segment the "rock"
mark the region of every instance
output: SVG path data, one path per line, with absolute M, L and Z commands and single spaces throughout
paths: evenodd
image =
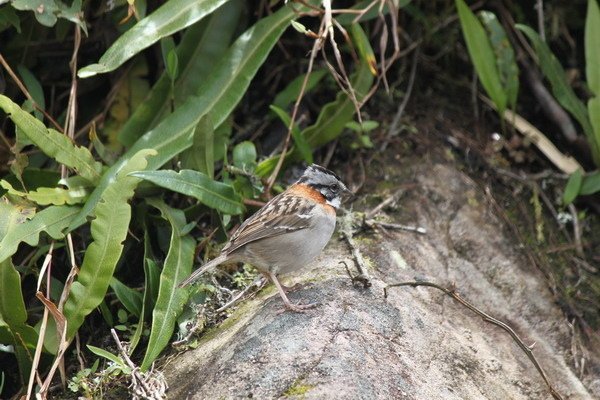
M 181 354 L 163 368 L 170 388 L 169 397 L 175 399 L 297 398 L 318 399 L 551 399 L 547 386 L 526 355 L 505 331 L 484 321 L 440 291 L 430 288 L 392 288 L 386 300 L 382 289 L 389 283 L 422 279 L 448 286 L 453 282 L 463 297 L 484 311 L 512 326 L 527 344 L 535 343 L 534 353 L 555 389 L 566 399 L 590 399 L 597 394 L 597 380 L 589 379 L 589 390 L 570 368 L 570 332 L 567 321 L 554 301 L 541 272 L 528 262 L 479 189 L 467 176 L 450 166 L 438 164 L 414 168 L 418 187 L 402 200 L 402 219 L 392 222 L 421 225 L 428 230 L 426 235 L 397 231 L 362 233 L 355 238 L 369 263 L 372 286 L 368 289 L 353 287 L 340 261 L 352 262 L 348 247 L 339 239 L 334 239 L 317 262 L 309 270 L 292 280 L 307 284 L 290 294 L 290 299 L 301 303 L 320 302 L 321 306 L 305 313 L 280 312 L 284 306 L 272 286 L 243 303 L 226 321 L 206 334 L 196 349 Z

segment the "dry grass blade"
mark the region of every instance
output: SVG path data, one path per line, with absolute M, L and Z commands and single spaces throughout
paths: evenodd
M 47 399 L 47 393 L 54 375 L 62 360 L 64 354 L 69 344 L 69 343 L 66 339 L 67 327 L 67 323 L 66 319 L 62 313 L 48 298 L 38 291 L 35 296 L 44 304 L 46 310 L 51 314 L 55 321 L 57 330 L 60 334 L 58 353 L 57 354 L 51 368 L 44 381 L 37 396 L 38 398 Z
M 503 118 L 517 129 L 521 134 L 529 139 L 556 167 L 565 173 L 571 174 L 583 167 L 573 157 L 564 155 L 544 134 L 529 122 L 519 115 L 509 110 L 505 110 L 503 114 Z M 480 95 L 481 99 L 492 108 L 495 108 L 490 99 Z
M 26 400 L 30 400 L 34 383 L 37 379 L 40 386 L 43 384 L 39 381 L 39 375 L 37 370 L 44 344 L 44 339 L 46 331 L 49 312 L 48 308 L 44 306 L 44 311 L 41 322 L 33 360 L 32 361 L 31 370 L 27 390 L 25 397 Z M 43 278 L 44 273 L 51 265 L 54 245 L 53 241 L 46 255 L 41 269 L 41 273 L 37 288 L 39 289 L 41 281 Z M 50 273 L 47 276 L 47 291 L 49 296 L 50 280 Z

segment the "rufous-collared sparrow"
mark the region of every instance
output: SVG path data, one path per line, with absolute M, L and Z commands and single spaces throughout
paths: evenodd
M 302 305 L 291 303 L 278 279 L 278 275 L 292 272 L 307 266 L 324 248 L 333 234 L 336 222 L 336 210 L 340 206 L 343 196 L 351 193 L 336 174 L 320 166 L 313 164 L 308 167 L 300 178 L 283 192 L 273 198 L 241 225 L 223 248 L 219 256 L 215 258 L 193 273 L 187 279 L 180 283 L 180 287 L 190 284 L 207 271 L 225 262 L 245 262 L 250 264 L 268 277 L 275 285 L 287 309 L 300 312 L 317 304 Z

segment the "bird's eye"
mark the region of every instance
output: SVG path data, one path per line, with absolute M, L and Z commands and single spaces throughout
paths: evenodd
M 335 183 L 331 185 L 331 190 L 335 192 L 337 192 L 339 189 L 339 185 Z

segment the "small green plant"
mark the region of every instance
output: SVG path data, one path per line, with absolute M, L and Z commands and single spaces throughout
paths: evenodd
M 85 368 L 79 371 L 67 382 L 67 386 L 69 390 L 76 393 L 80 393 L 84 395 L 88 399 L 97 397 L 98 390 L 98 386 L 99 382 L 92 376 L 96 373 L 99 363 L 100 359 L 96 359 L 93 364 L 90 368 Z
M 469 54 L 481 83 L 490 97 L 502 119 L 503 112 L 509 107 L 514 109 L 517 101 L 519 86 L 519 71 L 516 63 L 513 49 L 504 30 L 494 14 L 488 11 L 479 12 L 479 20 L 463 0 L 455 0 L 456 5 L 463 34 Z
M 101 348 L 90 345 L 87 345 L 88 350 L 98 356 L 107 360 L 107 363 L 104 369 L 98 370 L 99 364 L 101 359 L 97 358 L 94 362 L 91 368 L 86 368 L 80 371 L 68 381 L 68 388 L 73 392 L 82 394 L 87 398 L 101 398 L 109 385 L 114 385 L 115 381 L 121 378 L 129 378 L 133 372 L 132 368 L 125 362 L 122 357 L 115 355 Z
M 347 129 L 351 130 L 355 133 L 355 137 L 350 144 L 350 148 L 354 150 L 361 148 L 366 148 L 368 149 L 373 147 L 373 144 L 369 135 L 369 132 L 373 131 L 379 127 L 379 123 L 375 121 L 363 121 L 362 124 L 354 121 L 350 121 L 345 125 Z

